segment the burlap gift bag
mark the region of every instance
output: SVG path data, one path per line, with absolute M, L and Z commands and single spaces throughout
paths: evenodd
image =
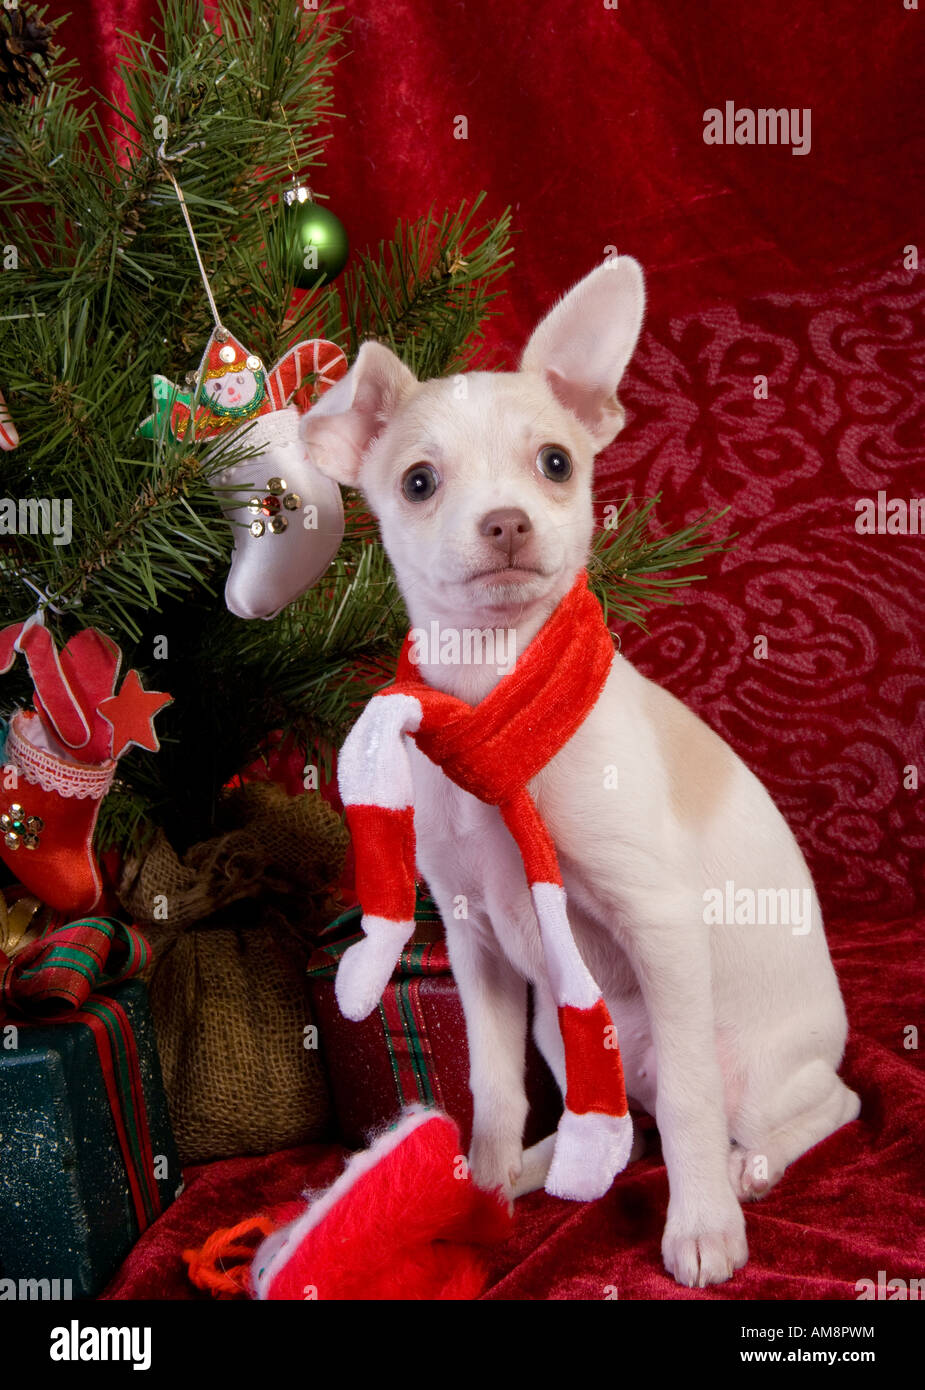
M 342 867 L 349 836 L 340 818 L 317 793 L 291 797 L 273 783 L 248 783 L 222 800 L 222 835 L 192 847 L 180 860 L 161 831 L 145 854 L 126 861 L 118 887 L 122 904 L 151 942 L 155 961 L 146 973 L 165 1084 L 181 1161 L 185 1164 L 241 1154 L 261 1154 L 328 1136 L 331 1124 L 330 1100 L 313 1028 L 305 969 L 315 933 L 337 910 L 330 893 Z

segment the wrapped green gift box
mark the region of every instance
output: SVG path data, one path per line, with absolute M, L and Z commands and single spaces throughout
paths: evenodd
M 113 1000 L 127 1021 L 137 1049 L 137 1071 L 122 1037 L 112 1036 L 112 1071 L 108 1086 L 92 1027 L 65 1014 L 53 1022 L 31 1023 L 10 1015 L 0 1023 L 0 1297 L 88 1297 L 99 1293 L 146 1226 L 171 1202 L 181 1186 L 181 1174 L 170 1126 L 145 986 L 135 979 L 112 987 L 86 1002 L 110 1035 L 119 1028 L 120 1014 L 108 1004 Z M 125 1142 L 147 1156 L 130 1178 L 116 1125 L 125 1127 Z M 111 1087 L 118 1084 L 130 1098 L 116 1121 L 111 1102 Z M 49 1281 L 47 1288 L 25 1281 Z

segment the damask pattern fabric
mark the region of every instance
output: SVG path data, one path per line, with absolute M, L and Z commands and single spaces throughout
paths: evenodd
M 600 467 L 600 493 L 662 494 L 659 517 L 672 527 L 703 513 L 728 508 L 719 532 L 737 535 L 728 554 L 709 563 L 709 577 L 684 592 L 681 607 L 654 614 L 648 638 L 631 629 L 622 634 L 625 654 L 706 718 L 768 786 L 798 837 L 818 884 L 829 928 L 862 915 L 888 920 L 922 910 L 925 905 L 925 802 L 915 782 L 925 776 L 925 515 L 913 503 L 925 490 L 925 277 L 898 268 L 859 284 L 850 279 L 826 292 L 778 294 L 673 320 L 644 334 L 622 390 L 630 424 Z M 882 524 L 916 526 L 918 534 L 859 532 L 880 494 L 897 505 Z

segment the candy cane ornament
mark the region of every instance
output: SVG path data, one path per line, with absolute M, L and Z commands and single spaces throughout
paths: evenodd
M 16 448 L 21 440 L 15 425 L 12 420 L 2 392 L 0 392 L 0 447 L 5 451 L 10 451 Z

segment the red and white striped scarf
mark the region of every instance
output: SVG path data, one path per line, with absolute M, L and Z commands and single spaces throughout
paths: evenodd
M 356 853 L 357 886 L 366 938 L 345 954 L 337 982 L 338 1001 L 347 1017 L 362 1018 L 375 1006 L 414 927 L 415 859 L 413 787 L 407 737 L 453 781 L 486 804 L 496 805 L 520 852 L 540 930 L 548 980 L 556 1003 L 565 1054 L 567 1093 L 546 1190 L 558 1196 L 588 1199 L 601 1195 L 627 1163 L 633 1136 L 616 1033 L 600 990 L 580 956 L 568 922 L 565 893 L 553 840 L 526 786 L 575 734 L 600 696 L 613 661 L 613 640 L 583 572 L 508 674 L 476 707 L 426 684 L 410 657 L 410 634 L 401 653 L 396 682 L 373 697 L 346 740 L 339 758 L 339 785 Z

